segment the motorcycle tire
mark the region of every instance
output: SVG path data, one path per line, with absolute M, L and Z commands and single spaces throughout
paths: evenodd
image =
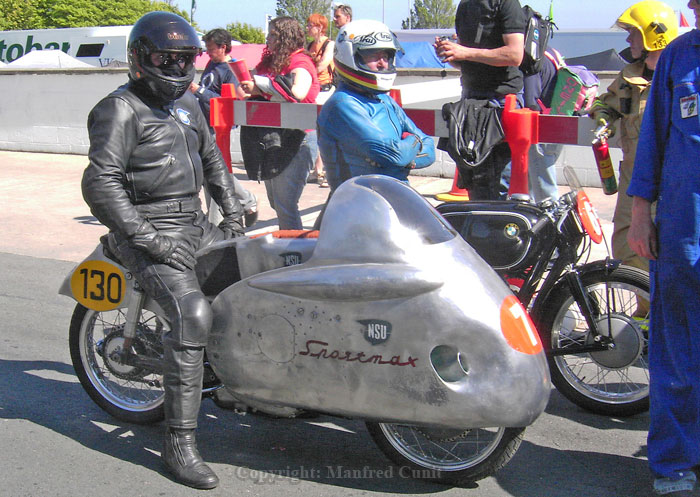
M 644 316 L 636 316 L 638 298 L 649 299 L 650 284 L 648 273 L 630 266 L 620 266 L 608 275 L 605 270 L 596 270 L 582 274 L 582 282 L 591 304 L 602 335 L 607 335 L 611 329 L 615 344 L 615 349 L 593 352 L 562 355 L 551 355 L 552 351 L 595 343 L 587 324 L 568 286 L 562 284 L 559 291 L 551 293 L 542 308 L 539 332 L 547 353 L 552 382 L 565 397 L 580 407 L 597 414 L 620 417 L 629 416 L 647 411 L 649 407 L 648 330 L 649 317 L 647 312 Z M 606 297 L 606 291 L 610 293 L 610 301 Z
M 508 463 L 515 454 L 523 438 L 525 428 L 484 428 L 459 430 L 422 427 L 396 424 L 365 422 L 369 433 L 382 452 L 399 467 L 399 476 L 420 479 L 448 485 L 464 485 L 492 475 Z
M 79 304 L 75 308 L 72 316 L 69 333 L 69 341 L 72 364 L 80 383 L 94 402 L 107 413 L 121 421 L 138 424 L 150 424 L 164 420 L 164 394 L 161 372 L 142 367 L 127 365 L 114 360 L 115 355 L 123 341 L 119 331 L 123 330 L 126 314 L 125 308 L 102 312 L 90 310 Z M 141 355 L 155 359 L 162 358 L 162 344 L 157 316 L 149 311 L 142 310 L 137 328 L 137 336 L 133 344 L 135 351 Z

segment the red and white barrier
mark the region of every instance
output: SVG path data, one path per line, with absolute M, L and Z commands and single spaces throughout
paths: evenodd
M 223 97 L 217 99 L 222 107 L 228 107 L 227 111 L 232 113 L 231 125 L 251 125 L 269 127 L 281 127 L 295 129 L 315 129 L 317 116 L 322 106 L 314 104 L 282 103 L 237 100 Z M 587 117 L 538 115 L 538 131 L 539 143 L 558 143 L 572 145 L 590 146 L 593 139 L 593 122 Z M 417 126 L 428 135 L 438 137 L 449 137 L 447 123 L 442 118 L 441 109 L 403 109 Z M 216 125 L 216 114 L 212 112 L 212 124 Z
M 527 151 L 532 144 L 541 143 L 555 143 L 573 145 L 590 146 L 593 139 L 593 122 L 587 117 L 577 117 L 542 115 L 528 109 L 515 109 L 515 95 L 507 95 L 502 119 L 507 140 L 512 150 L 513 171 L 509 193 L 528 193 L 527 172 Z M 242 125 L 299 129 L 315 129 L 317 118 L 322 106 L 317 104 L 279 103 L 257 101 L 235 100 L 232 88 L 224 88 L 223 97 L 212 99 L 210 116 L 223 156 L 230 168 L 231 160 L 227 144 L 231 126 Z M 449 137 L 449 130 L 440 110 L 430 109 L 404 109 L 409 118 L 426 134 L 437 137 Z

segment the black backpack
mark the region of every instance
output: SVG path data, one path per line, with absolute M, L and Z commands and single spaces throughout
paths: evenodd
M 540 71 L 545 58 L 544 54 L 548 44 L 549 39 L 553 36 L 553 29 L 557 27 L 549 17 L 544 17 L 526 4 L 523 8 L 523 13 L 527 21 L 525 33 L 524 54 L 520 69 L 524 76 L 534 75 Z
M 482 164 L 497 144 L 501 143 L 505 135 L 500 118 L 501 109 L 492 106 L 489 101 L 473 99 L 462 99 L 456 102 L 444 104 L 442 108 L 442 117 L 446 121 L 449 132 L 449 138 L 441 137 L 438 142 L 437 148 L 448 152 L 449 156 L 454 160 L 458 168 L 467 171 Z

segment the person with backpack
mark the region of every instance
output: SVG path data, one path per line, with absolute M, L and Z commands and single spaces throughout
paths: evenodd
M 619 181 L 618 194 L 613 219 L 614 227 L 612 241 L 613 256 L 626 264 L 648 271 L 649 267 L 648 260 L 635 254 L 627 242 L 627 234 L 630 227 L 632 200 L 626 193 L 632 176 L 641 123 L 650 90 L 655 68 L 663 49 L 678 35 L 678 21 L 674 10 L 664 3 L 656 0 L 644 0 L 633 5 L 624 11 L 616 21 L 616 25 L 629 32 L 627 39 L 632 56 L 637 60 L 625 66 L 615 79 L 608 87 L 606 92 L 598 97 L 590 110 L 589 115 L 597 124 L 597 128 L 607 128 L 611 137 L 619 127 L 623 158 L 619 168 Z M 649 307 L 648 302 L 639 300 L 637 315 L 646 316 Z
M 458 6 L 455 18 L 455 26 L 458 39 L 437 38 L 434 46 L 438 57 L 461 70 L 462 99 L 476 99 L 488 101 L 490 105 L 503 107 L 506 94 L 516 94 L 522 107 L 523 77 L 519 67 L 523 59 L 526 21 L 522 8 L 518 0 L 505 0 L 498 2 L 487 0 L 462 0 Z M 503 142 L 494 147 L 484 162 L 471 169 L 460 169 L 460 186 L 466 187 L 472 200 L 494 200 L 500 198 L 500 184 L 501 174 L 510 160 L 510 150 L 507 143 Z
M 537 143 L 530 147 L 528 158 L 528 175 L 530 196 L 536 203 L 550 197 L 554 202 L 559 198 L 555 164 L 563 149 L 563 145 L 557 144 Z M 537 72 L 524 78 L 524 97 L 525 107 L 538 111 L 548 112 L 551 107 L 557 80 L 558 67 L 564 63 L 557 51 L 548 52 Z

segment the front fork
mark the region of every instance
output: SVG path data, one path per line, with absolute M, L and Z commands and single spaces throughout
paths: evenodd
M 577 347 L 573 353 L 584 353 L 615 349 L 615 344 L 611 336 L 601 334 L 598 322 L 595 317 L 599 315 L 599 311 L 595 310 L 592 305 L 592 302 L 584 287 L 581 276 L 581 270 L 575 266 L 565 272 L 564 279 L 581 311 L 587 324 L 594 343 Z M 604 270 L 607 277 L 620 263 L 608 257 L 604 262 Z M 561 355 L 568 355 L 572 354 L 572 349 L 553 349 L 550 355 L 554 356 Z M 609 290 L 606 277 L 606 301 L 608 306 L 610 300 Z M 611 319 L 610 312 L 607 315 L 609 320 Z M 607 330 L 611 330 L 610 322 Z
M 135 283 L 132 293 L 129 298 L 123 333 L 124 340 L 122 349 L 119 353 L 118 361 L 124 364 L 149 368 L 151 370 L 163 373 L 163 361 L 159 359 L 144 357 L 132 352 L 134 340 L 136 336 L 137 328 L 146 297 L 145 292 Z M 204 369 L 204 376 L 203 395 L 211 394 L 223 386 L 212 369 L 207 359 L 205 350 Z
M 133 344 L 136 337 L 139 322 L 146 297 L 145 292 L 136 284 L 135 284 L 127 302 L 127 308 L 123 333 L 123 347 L 117 352 L 118 356 L 111 359 L 123 364 L 135 367 L 146 368 L 151 371 L 162 373 L 163 369 L 163 364 L 162 359 L 151 357 L 145 357 L 134 352 Z
M 124 351 L 130 351 L 136 334 L 137 327 L 145 299 L 145 293 L 139 286 L 135 284 L 132 292 L 129 298 L 125 320 L 125 324 L 123 332 L 124 342 Z

